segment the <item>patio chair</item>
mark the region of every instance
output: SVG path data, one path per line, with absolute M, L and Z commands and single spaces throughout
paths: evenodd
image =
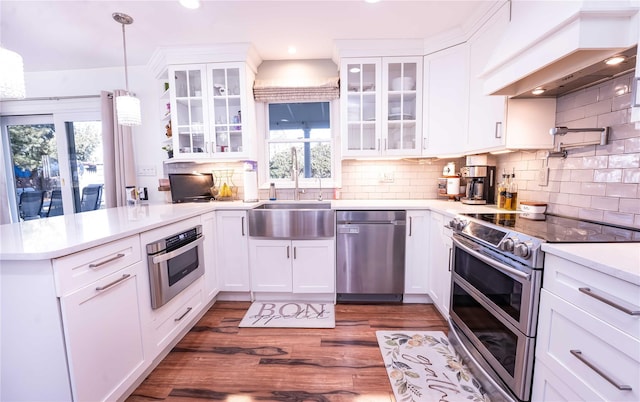
M 21 219 L 25 220 L 39 219 L 42 207 L 43 206 L 44 192 L 40 191 L 27 191 L 20 194 L 19 210 L 19 214 Z
M 90 184 L 83 188 L 82 192 L 81 203 L 81 212 L 96 210 L 100 208 L 102 194 L 102 184 Z
M 50 217 L 64 214 L 63 213 L 63 209 L 62 198 L 60 189 L 55 189 L 57 190 L 52 190 L 49 207 L 46 213 L 46 217 Z

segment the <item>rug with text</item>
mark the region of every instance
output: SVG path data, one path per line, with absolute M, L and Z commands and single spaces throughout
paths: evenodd
M 301 302 L 295 301 L 275 302 L 255 301 L 250 307 L 240 323 L 239 327 L 291 328 L 335 328 L 335 315 L 334 304 L 327 302 Z
M 449 343 L 446 335 L 440 331 L 377 331 L 376 334 L 385 365 L 397 402 L 468 401 L 486 402 L 490 400 L 479 383 L 472 375 L 467 366 L 462 363 L 460 358 Z

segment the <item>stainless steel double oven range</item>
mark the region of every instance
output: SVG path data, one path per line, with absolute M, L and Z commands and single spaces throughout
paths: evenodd
M 473 214 L 459 215 L 448 223 L 453 230 L 452 275 L 452 291 L 450 305 L 450 326 L 449 337 L 452 344 L 464 358 L 493 401 L 530 401 L 533 369 L 538 310 L 544 263 L 544 252 L 540 250 L 543 242 L 563 243 L 636 241 L 640 240 L 640 231 L 622 228 L 551 215 L 544 215 L 538 220 L 526 219 L 515 213 L 499 213 L 495 214 Z

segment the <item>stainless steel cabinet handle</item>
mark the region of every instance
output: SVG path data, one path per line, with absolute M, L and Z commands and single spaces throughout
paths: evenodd
M 241 235 L 244 236 L 245 236 L 245 228 L 244 230 L 245 224 L 244 226 L 245 222 L 245 218 L 244 215 L 241 219 Z
M 448 271 L 451 272 L 452 268 L 452 249 L 453 248 L 449 247 L 448 252 Z
M 618 383 L 607 374 L 605 373 L 592 362 L 583 356 L 581 350 L 570 350 L 570 353 L 583 363 L 594 371 L 599 375 L 618 389 L 628 391 L 632 390 L 632 387 L 628 385 L 623 385 Z
M 408 236 L 411 237 L 412 235 L 412 217 L 409 217 L 409 232 Z
M 620 302 L 617 302 L 610 299 L 611 296 L 603 292 L 594 291 L 588 287 L 581 287 L 577 289 L 583 293 L 600 301 L 625 313 L 629 315 L 635 316 L 640 315 L 640 308 L 634 306 L 628 307 L 621 305 Z
M 174 322 L 177 322 L 182 320 L 192 309 L 192 307 L 188 307 L 186 311 L 179 317 L 175 319 L 174 318 Z
M 97 291 L 102 291 L 107 289 L 125 280 L 131 276 L 130 274 L 122 274 L 124 275 L 120 278 L 106 285 L 97 287 L 94 289 Z
M 158 255 L 153 257 L 152 261 L 155 265 L 165 261 L 169 260 L 194 248 L 202 244 L 204 240 L 204 236 L 202 236 L 184 246 L 170 252 Z
M 502 122 L 496 122 L 495 125 L 495 134 L 494 132 L 495 138 L 502 138 Z
M 120 253 L 108 259 L 102 261 L 98 263 L 93 263 L 89 265 L 89 268 L 97 268 L 101 266 L 106 264 L 123 257 L 126 255 L 122 253 Z
M 287 259 L 291 258 L 290 257 L 290 246 L 287 246 Z
M 297 247 L 293 247 L 293 258 L 296 259 L 297 257 Z

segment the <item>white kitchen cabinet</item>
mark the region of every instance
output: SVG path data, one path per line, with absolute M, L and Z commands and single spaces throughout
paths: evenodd
M 487 149 L 498 148 L 504 144 L 505 130 L 505 118 L 506 96 L 489 96 L 484 94 L 484 80 L 480 77 L 495 48 L 505 31 L 509 22 L 509 3 L 504 3 L 495 15 L 478 30 L 470 40 L 469 87 L 469 117 L 468 138 L 466 148 L 471 151 Z
M 346 58 L 341 61 L 341 84 L 342 157 L 420 156 L 420 145 L 422 121 L 422 59 L 414 57 L 386 57 L 384 58 Z
M 174 156 L 175 160 L 224 159 L 234 159 L 251 157 L 254 146 L 254 105 L 252 93 L 253 72 L 243 63 L 214 63 L 170 66 L 168 72 L 170 80 L 172 133 Z
M 335 293 L 335 248 L 333 239 L 323 240 L 279 240 L 251 239 L 250 244 L 250 257 L 252 292 L 309 293 Z
M 428 277 L 429 294 L 433 302 L 445 319 L 449 319 L 449 314 L 451 287 L 451 270 L 453 245 L 452 242 L 452 231 L 448 227 L 448 217 L 432 210 L 430 213 L 429 230 L 429 238 L 430 238 L 428 250 L 429 254 L 428 265 L 429 279 Z
M 205 297 L 207 302 L 213 299 L 219 291 L 219 287 L 215 252 L 216 246 L 216 240 L 217 236 L 216 231 L 216 216 L 215 211 L 201 215 L 204 238 L 203 246 L 205 270 L 204 278 Z
M 410 210 L 407 213 L 406 248 L 405 261 L 405 281 L 404 298 L 405 302 L 411 299 L 408 295 L 427 295 L 429 291 L 429 267 L 427 262 L 429 255 L 429 239 L 430 211 Z
M 538 322 L 538 336 L 532 393 L 532 401 L 547 401 L 553 396 L 556 400 L 611 401 L 640 401 L 640 322 L 629 312 L 640 310 L 639 300 L 640 286 L 602 272 L 548 253 L 545 257 L 545 268 Z M 613 384 L 628 386 L 632 389 L 619 389 Z
M 468 125 L 469 79 L 469 45 L 465 43 L 428 55 L 424 57 L 424 77 L 423 130 L 422 155 L 439 157 L 451 155 L 460 155 L 464 153 L 464 145 L 467 139 Z
M 70 371 L 73 397 L 76 401 L 101 401 L 117 399 L 143 371 L 145 361 L 138 301 L 139 272 L 145 268 L 142 261 L 114 273 L 60 299 L 62 318 L 64 322 L 64 332 Z
M 216 211 L 216 261 L 218 269 L 220 290 L 230 292 L 249 292 L 251 288 L 249 272 L 248 243 L 246 215 L 245 211 L 237 211 L 227 210 L 225 211 Z

